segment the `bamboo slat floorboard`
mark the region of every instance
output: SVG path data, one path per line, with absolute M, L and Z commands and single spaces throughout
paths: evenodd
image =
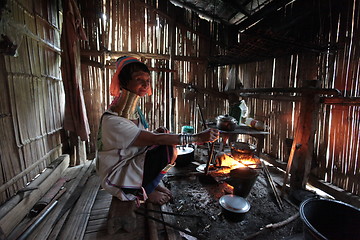
M 90 212 L 92 207 L 100 185 L 100 181 L 98 175 L 92 175 L 88 180 L 83 191 L 76 204 L 74 209 L 72 211 L 63 231 L 60 236 L 60 239 L 68 239 L 72 237 L 76 239 L 81 239 L 85 231 L 88 220 L 90 216 Z
M 112 235 L 108 234 L 107 229 L 107 217 L 111 202 L 112 196 L 104 190 L 100 189 L 97 196 L 92 210 L 90 216 L 86 230 L 85 229 L 84 240 L 91 240 L 96 239 L 100 240 L 115 239 L 124 239 L 128 240 L 143 239 L 145 238 L 145 233 L 144 218 L 140 216 L 137 216 L 137 228 L 134 232 L 128 233 L 120 230 L 120 231 Z
M 99 240 L 116 239 L 135 240 L 146 239 L 151 235 L 150 239 L 156 240 L 160 240 L 165 239 L 174 240 L 179 239 L 179 234 L 175 231 L 169 227 L 165 228 L 163 224 L 156 222 L 152 222 L 148 220 L 144 217 L 140 215 L 136 215 L 137 221 L 137 227 L 135 231 L 129 233 L 124 231 L 125 230 L 120 230 L 116 233 L 112 235 L 108 234 L 107 229 L 107 218 L 112 198 L 112 197 L 109 193 L 102 189 L 99 190 L 92 208 L 83 239 L 84 240 Z M 166 218 L 160 214 L 156 214 L 155 218 L 159 219 L 163 219 L 167 222 L 171 222 L 175 220 Z M 150 206 L 148 204 L 145 208 L 157 210 L 160 210 L 160 206 L 154 205 Z M 170 209 L 163 205 L 162 210 L 165 211 L 170 211 Z M 149 227 L 153 228 L 153 231 L 149 231 Z M 167 234 L 162 234 L 165 232 Z

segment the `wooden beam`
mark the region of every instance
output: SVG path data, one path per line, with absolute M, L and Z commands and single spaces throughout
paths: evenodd
M 249 17 L 237 24 L 238 28 L 239 31 L 243 30 L 250 26 L 256 22 L 266 17 L 271 14 L 279 8 L 291 1 L 292 0 L 276 0 L 278 1 L 273 1 L 258 11 L 251 15 L 253 16 Z
M 104 68 L 104 64 L 103 64 L 99 62 L 88 59 L 87 59 L 82 56 L 81 59 L 81 64 L 95 67 L 103 69 Z
M 170 22 L 174 20 L 174 17 L 167 14 L 161 11 L 157 8 L 153 7 L 153 6 L 143 2 L 144 1 L 138 0 L 136 0 L 137 4 L 138 4 L 147 8 L 156 13 L 160 16 L 165 18 Z M 203 34 L 202 32 L 196 31 L 188 26 L 179 22 L 175 22 L 175 23 L 177 27 L 185 29 L 193 34 L 197 34 L 198 36 L 206 38 L 210 40 L 211 37 L 212 36 Z M 174 44 L 173 46 L 175 46 Z
M 107 55 L 113 59 L 117 59 L 119 57 L 125 56 L 129 56 L 143 58 L 148 58 L 165 60 L 169 60 L 170 58 L 171 57 L 167 54 L 155 54 L 136 52 L 135 52 L 117 51 L 110 51 L 105 53 Z
M 333 95 L 338 97 L 342 95 L 342 93 L 337 89 L 320 88 L 306 87 L 302 87 L 298 88 L 255 88 L 239 89 L 225 92 L 228 93 L 238 94 L 243 93 L 292 93 L 311 94 L 318 94 Z
M 321 103 L 327 104 L 331 104 L 348 105 L 360 105 L 360 97 L 332 97 L 334 98 L 328 97 L 324 97 L 322 98 L 321 99 Z
M 201 62 L 205 63 L 209 60 L 207 58 L 203 57 L 186 56 L 174 56 L 174 60 L 181 61 L 197 62 Z
M 182 1 L 181 2 L 176 0 L 171 0 L 169 1 L 177 5 L 192 11 L 193 12 L 198 13 L 196 14 L 201 15 L 207 18 L 217 22 L 221 23 L 225 25 L 229 25 L 229 22 L 225 21 L 222 19 L 218 18 L 214 16 L 209 16 L 207 12 L 203 11 L 200 10 L 191 6 L 189 5 L 191 4 L 187 4 Z
M 108 56 L 113 59 L 117 59 L 118 57 L 127 56 L 142 58 L 141 57 L 147 58 L 158 59 L 162 59 L 169 60 L 170 58 L 170 56 L 166 54 L 159 54 L 143 53 L 139 52 L 119 51 L 110 51 L 104 50 L 100 51 L 96 50 L 81 50 L 81 56 L 90 56 L 97 57 L 105 55 Z
M 301 96 L 294 96 L 279 94 L 256 94 L 240 93 L 239 96 L 245 98 L 253 98 L 265 100 L 281 101 L 292 102 L 297 102 L 301 101 Z
M 221 98 L 227 99 L 228 97 L 229 96 L 225 93 L 220 92 L 213 90 L 200 87 L 195 86 L 187 83 L 183 83 L 179 81 L 174 81 L 173 83 L 175 87 L 178 87 L 187 88 L 191 85 L 195 90 L 195 91 L 203 94 L 207 94 Z
M 332 196 L 337 200 L 350 204 L 358 208 L 360 208 L 360 197 L 350 193 L 342 189 L 324 181 L 313 176 L 309 176 L 309 183 L 315 187 L 318 188 Z

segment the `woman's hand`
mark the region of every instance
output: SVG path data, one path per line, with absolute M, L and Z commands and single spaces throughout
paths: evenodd
M 196 143 L 214 142 L 215 141 L 219 138 L 219 130 L 209 128 L 211 129 L 207 129 L 199 133 L 194 135 Z

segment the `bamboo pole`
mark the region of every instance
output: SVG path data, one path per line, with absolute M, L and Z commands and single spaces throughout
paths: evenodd
M 63 146 L 59 145 L 58 146 L 51 150 L 38 160 L 23 171 L 17 175 L 1 186 L 0 187 L 0 192 L 2 192 L 15 183 L 21 178 L 30 172 L 34 169 L 41 163 L 47 159 L 55 152 L 61 149 L 61 147 Z
M 10 233 L 21 220 L 23 219 L 33 206 L 44 194 L 57 180 L 68 166 L 69 164 L 69 155 L 64 155 L 60 157 L 63 159 L 61 163 L 54 170 L 51 175 L 48 176 L 43 182 L 38 185 L 38 188 L 33 190 L 27 197 L 23 199 L 12 209 L 4 216 L 0 219 L 0 223 L 1 229 L 5 235 L 9 235 Z
M 73 206 L 78 197 L 79 197 L 83 187 L 88 178 L 91 174 L 94 166 L 93 161 L 88 161 L 83 165 L 78 166 L 70 168 L 65 177 L 73 178 L 74 179 L 64 186 L 68 189 L 61 198 L 60 198 L 56 208 L 49 214 L 48 218 L 39 225 L 37 231 L 32 233 L 27 240 L 42 240 L 49 239 L 49 237 L 57 223 L 62 219 L 63 215 L 67 213 Z M 52 236 L 53 239 L 57 236 Z
M 1 218 L 5 215 L 18 204 L 21 200 L 25 198 L 30 194 L 31 194 L 31 189 L 35 189 L 52 173 L 61 162 L 63 158 L 58 158 L 57 160 L 53 161 L 51 165 L 42 173 L 25 188 L 21 189 L 18 193 L 2 205 L 0 209 L 0 218 Z
M 266 176 L 268 180 L 275 197 L 279 207 L 282 212 L 283 210 L 283 203 L 281 198 L 278 193 L 275 185 L 270 173 L 266 164 L 265 165 L 263 161 L 261 161 L 262 165 L 263 168 Z

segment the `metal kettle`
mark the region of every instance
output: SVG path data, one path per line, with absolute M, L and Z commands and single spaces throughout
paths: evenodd
M 228 131 L 234 131 L 238 122 L 237 121 L 234 117 L 230 116 L 227 114 L 223 115 L 218 115 L 220 116 L 216 117 L 217 123 L 217 127 L 219 130 Z

